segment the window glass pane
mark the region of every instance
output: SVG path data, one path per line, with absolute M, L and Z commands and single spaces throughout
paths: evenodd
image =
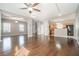
M 3 23 L 3 32 L 11 32 L 11 24 L 9 23 Z
M 19 30 L 20 32 L 24 32 L 24 24 L 19 24 Z

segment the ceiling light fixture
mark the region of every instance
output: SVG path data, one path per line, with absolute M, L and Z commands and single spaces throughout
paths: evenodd
M 28 9 L 29 13 L 32 13 L 33 10 L 30 6 Z
M 15 21 L 15 23 L 18 23 L 18 21 Z
M 39 12 L 40 12 L 40 10 L 36 8 L 33 8 L 39 4 L 40 3 L 33 3 L 35 4 L 29 3 L 24 3 L 26 7 L 20 9 L 28 9 L 29 13 L 31 14 L 33 10 Z
M 34 10 L 30 7 L 27 9 L 30 11 Z

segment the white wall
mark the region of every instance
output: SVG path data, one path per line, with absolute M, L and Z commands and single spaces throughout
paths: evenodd
M 79 45 L 79 17 L 78 20 L 78 33 L 77 31 L 78 36 L 77 34 L 78 39 L 78 43 Z
M 42 21 L 44 22 L 39 22 L 38 25 L 38 35 L 42 35 L 47 36 L 49 35 L 49 25 L 48 21 Z
M 55 29 L 54 34 L 54 36 L 59 37 L 67 37 L 67 29 L 66 28 L 64 29 Z
M 32 32 L 34 36 L 37 32 L 37 25 L 36 21 L 32 20 Z
M 56 37 L 70 37 L 70 38 L 74 38 L 74 39 L 77 38 L 75 37 L 75 32 L 74 32 L 74 36 L 67 36 L 67 28 L 64 29 L 55 29 L 55 31 L 54 31 L 54 36 L 56 36 Z M 75 31 L 75 30 L 74 31 Z
M 75 31 L 75 36 L 78 43 L 79 45 L 79 4 L 78 7 L 76 14 L 75 22 L 74 26 L 75 24 L 75 29 L 74 27 Z
M 27 27 L 28 37 L 32 37 L 32 20 L 30 18 L 29 21 L 27 23 Z
M 50 35 L 49 34 L 49 25 L 48 21 L 42 21 L 44 22 L 37 21 L 37 35 L 46 36 Z M 35 23 L 34 25 L 33 22 L 30 18 L 29 21 L 27 23 L 27 27 L 28 37 L 32 37 L 34 34 L 36 29 L 33 27 L 35 27 Z
M 79 45 L 79 16 L 77 16 L 75 24 L 75 31 L 76 39 Z

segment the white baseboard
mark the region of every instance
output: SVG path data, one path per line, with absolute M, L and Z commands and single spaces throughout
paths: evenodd
M 32 37 L 34 35 L 28 35 L 28 37 Z
M 76 37 L 74 36 L 59 36 L 53 35 L 56 37 L 61 37 L 72 38 L 76 39 Z

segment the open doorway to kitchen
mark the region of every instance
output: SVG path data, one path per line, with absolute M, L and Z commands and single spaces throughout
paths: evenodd
M 73 39 L 74 35 L 74 26 L 75 20 L 71 20 L 73 19 L 69 20 L 65 20 L 60 22 L 53 22 L 49 24 L 49 36 L 60 37 L 72 37 Z

